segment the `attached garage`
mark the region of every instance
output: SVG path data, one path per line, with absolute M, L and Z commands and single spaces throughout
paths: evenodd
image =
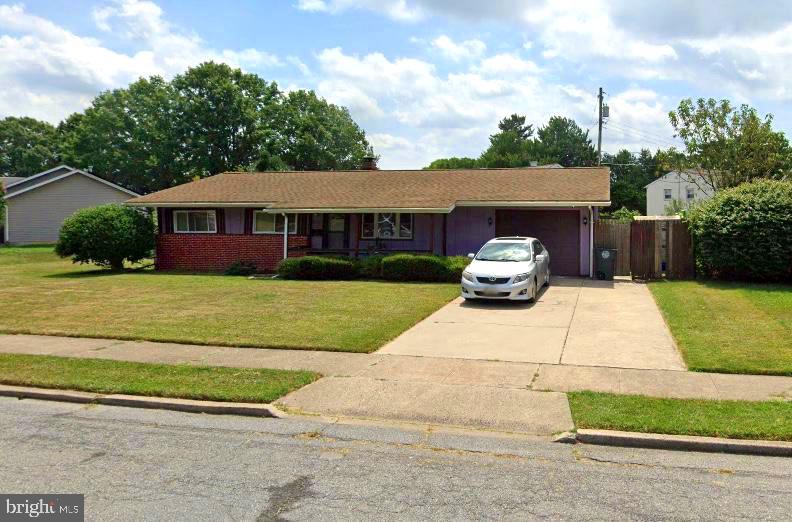
M 551 271 L 557 275 L 578 276 L 581 272 L 581 253 L 580 249 L 581 241 L 581 219 L 579 210 L 496 210 L 496 235 L 500 237 L 505 236 L 525 236 L 538 238 L 547 248 L 551 256 Z

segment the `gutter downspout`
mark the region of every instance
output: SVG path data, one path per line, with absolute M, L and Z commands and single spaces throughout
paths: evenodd
M 288 255 L 288 239 L 289 221 L 288 214 L 282 212 L 282 215 L 284 218 L 283 246 L 283 259 L 287 259 Z
M 593 207 L 589 205 L 589 271 L 589 277 L 593 279 L 594 277 L 594 273 L 593 269 L 594 265 L 594 235 L 593 228 L 594 224 L 593 213 Z

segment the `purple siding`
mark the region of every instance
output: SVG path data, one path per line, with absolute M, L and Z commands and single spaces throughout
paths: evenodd
M 413 239 L 409 240 L 380 240 L 379 243 L 388 249 L 399 250 L 412 250 L 421 251 L 428 250 L 433 247 L 433 251 L 438 254 L 442 253 L 442 215 L 438 214 L 414 214 Z M 355 245 L 356 239 L 360 233 L 360 221 L 356 215 L 350 222 L 350 236 L 349 245 Z M 364 251 L 375 243 L 375 240 L 359 239 L 359 248 Z M 431 236 L 432 226 L 434 226 L 434 246 L 432 243 Z
M 476 252 L 489 240 L 495 237 L 495 209 L 486 207 L 458 207 L 449 214 L 447 220 L 447 255 L 465 255 Z

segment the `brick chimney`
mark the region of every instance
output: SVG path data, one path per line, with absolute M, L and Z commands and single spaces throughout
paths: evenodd
M 363 170 L 378 170 L 377 162 L 378 158 L 375 156 L 366 156 L 363 157 L 360 169 Z

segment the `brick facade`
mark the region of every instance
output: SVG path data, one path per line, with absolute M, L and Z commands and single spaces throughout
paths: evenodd
M 279 234 L 268 235 L 236 234 L 188 234 L 166 233 L 157 236 L 156 267 L 160 270 L 177 269 L 195 271 L 223 271 L 236 261 L 254 262 L 259 272 L 273 272 L 282 258 L 283 248 L 283 236 Z M 289 235 L 289 249 L 308 247 L 308 237 L 303 235 Z M 301 256 L 303 252 L 289 252 L 290 257 Z

